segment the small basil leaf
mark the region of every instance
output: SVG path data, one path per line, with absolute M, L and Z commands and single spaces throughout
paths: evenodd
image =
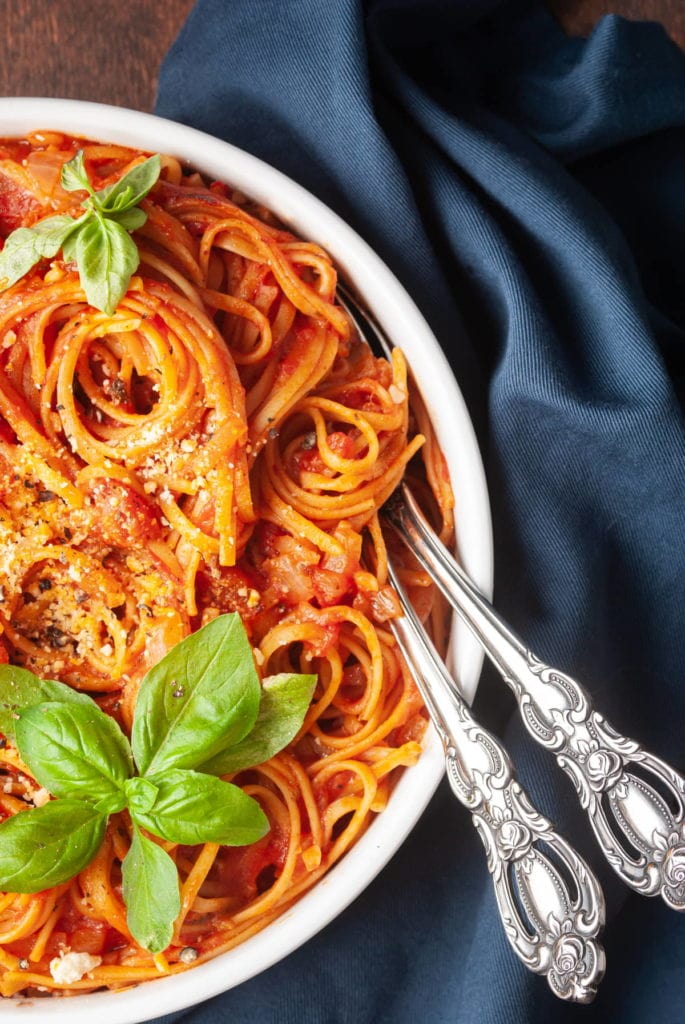
M 84 150 L 79 150 L 72 159 L 63 165 L 61 173 L 61 187 L 67 191 L 79 191 L 84 190 L 92 194 L 93 190 L 91 186 L 85 169 L 84 160 Z
M 131 815 L 138 824 L 154 834 L 175 843 L 190 845 L 212 842 L 233 846 L 248 845 L 263 837 L 269 831 L 269 822 L 257 801 L 243 792 L 239 787 L 209 775 L 187 770 L 174 769 L 151 778 L 159 792 L 152 808 L 143 813 L 130 804 Z
M 106 816 L 116 813 L 124 809 L 127 805 L 126 794 L 122 788 L 98 800 L 94 804 L 95 810 Z
M 316 682 L 316 675 L 283 673 L 264 679 L 258 717 L 252 730 L 243 740 L 221 751 L 199 767 L 201 771 L 214 775 L 224 775 L 263 763 L 282 749 L 294 738 L 301 726 L 310 703 Z
M 108 219 L 115 221 L 130 232 L 135 230 L 144 225 L 147 220 L 147 213 L 138 206 L 133 208 L 107 214 Z
M 78 796 L 94 802 L 118 792 L 133 770 L 132 758 L 128 741 L 115 721 L 93 704 L 88 706 L 50 702 L 36 705 L 21 712 L 16 728 L 17 746 L 22 757 L 40 784 L 55 796 Z
M 124 786 L 124 790 L 129 808 L 131 812 L 138 811 L 142 813 L 149 811 L 156 801 L 158 794 L 158 787 L 148 779 L 137 776 L 127 780 Z
M 0 890 L 12 892 L 34 893 L 71 879 L 91 861 L 103 841 L 107 819 L 90 805 L 80 800 L 65 800 L 50 802 L 39 808 L 20 812 L 0 824 Z
M 218 617 L 176 645 L 143 679 L 138 694 L 132 732 L 133 752 L 140 774 L 151 774 L 172 768 L 196 768 L 228 744 L 238 742 L 252 729 L 258 712 L 260 689 L 251 647 L 239 616 L 234 613 Z
M 136 245 L 124 227 L 115 221 L 101 216 L 92 219 L 85 223 L 76 236 L 74 246 L 74 255 L 78 266 L 80 278 L 88 303 L 110 315 L 126 293 L 131 276 L 139 266 L 139 254 Z
M 3 288 L 8 288 L 22 277 L 42 258 L 49 258 L 55 255 L 68 237 L 78 229 L 79 222 L 68 216 L 58 215 L 39 222 L 31 228 L 18 228 L 9 235 L 0 256 L 0 281 L 4 279 Z
M 127 907 L 127 923 L 131 933 L 139 945 L 153 953 L 160 952 L 169 946 L 173 933 L 173 926 L 181 908 L 178 874 L 174 862 L 162 848 L 144 836 L 134 826 L 132 844 L 122 864 L 122 894 Z
M 120 212 L 128 210 L 137 205 L 149 192 L 158 179 L 161 168 L 160 156 L 156 154 L 134 167 L 115 183 L 104 188 L 95 193 L 93 197 L 95 204 L 101 212 L 109 216 L 112 212 Z
M 91 707 L 96 707 L 95 702 L 87 695 L 57 681 L 44 680 L 25 669 L 10 665 L 0 665 L 0 731 L 10 742 L 15 742 L 15 731 L 20 712 L 34 705 L 49 701 L 55 701 L 85 705 Z

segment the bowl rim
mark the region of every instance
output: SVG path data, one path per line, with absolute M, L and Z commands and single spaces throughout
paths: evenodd
M 392 272 L 352 227 L 304 187 L 262 160 L 237 147 L 191 127 L 151 114 L 93 102 L 42 97 L 0 98 L 0 138 L 18 137 L 30 131 L 51 130 L 171 154 L 209 175 L 232 184 L 269 208 L 297 233 L 324 246 L 393 340 L 401 340 L 428 408 L 441 408 L 445 423 L 439 421 L 436 431 L 453 479 L 457 505 L 457 543 L 464 568 L 488 597 L 493 593 L 493 543 L 491 515 L 484 468 L 471 419 L 449 363 L 421 312 Z M 436 733 L 430 728 L 420 763 L 403 773 L 383 814 L 378 816 L 344 857 L 308 892 L 266 928 L 229 951 L 186 972 L 139 985 L 122 992 L 85 993 L 69 999 L 2 999 L 0 1014 L 6 1022 L 43 1021 L 48 1004 L 52 1019 L 67 1017 L 78 1024 L 97 1018 L 100 1024 L 134 1024 L 189 1007 L 245 982 L 300 947 L 341 913 L 381 871 L 419 819 L 444 773 L 444 759 Z M 460 622 L 453 631 L 455 655 L 451 665 L 469 702 L 474 696 L 482 664 L 482 650 Z

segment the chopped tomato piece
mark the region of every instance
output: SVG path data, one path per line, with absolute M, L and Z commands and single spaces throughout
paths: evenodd
M 32 195 L 22 189 L 10 178 L 4 174 L 0 173 L 0 234 L 5 237 L 26 222 L 32 220 L 39 213 L 41 208 Z
M 354 441 L 349 435 L 341 431 L 335 431 L 327 435 L 327 442 L 332 451 L 336 454 L 346 459 L 352 459 L 354 456 Z
M 342 599 L 351 591 L 353 583 L 351 575 L 343 574 L 325 569 L 315 567 L 310 570 L 310 575 L 314 590 L 314 595 L 321 607 L 327 607 L 341 603 Z

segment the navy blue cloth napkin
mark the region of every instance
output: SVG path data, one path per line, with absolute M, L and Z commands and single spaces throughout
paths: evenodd
M 476 423 L 488 473 L 496 537 L 496 603 L 539 655 L 584 680 L 611 721 L 683 769 L 685 712 L 683 585 L 685 578 L 685 450 L 682 409 L 685 362 L 685 57 L 658 26 L 606 17 L 587 40 L 568 39 L 541 5 L 484 0 L 200 0 L 163 65 L 156 112 L 227 139 L 279 167 L 335 208 L 377 249 L 419 304 L 450 358 Z M 466 814 L 442 787 L 407 844 L 351 908 L 307 945 L 262 975 L 199 1008 L 166 1019 L 208 1024 L 226 1020 L 264 1024 L 411 1024 L 574 1021 L 657 1022 L 682 1020 L 685 985 L 685 921 L 660 903 L 627 892 L 599 857 L 569 783 L 525 737 L 509 695 L 487 672 L 476 703 L 479 714 L 502 732 L 535 799 L 591 860 L 603 880 L 608 901 L 607 974 L 592 1008 L 562 1005 L 515 960 L 502 933 L 480 843 Z M 453 343 L 459 319 L 465 324 L 469 345 Z

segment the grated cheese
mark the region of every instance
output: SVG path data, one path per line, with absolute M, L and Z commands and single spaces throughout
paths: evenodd
M 88 953 L 68 952 L 50 961 L 50 972 L 55 982 L 64 985 L 69 985 L 81 980 L 86 974 L 102 963 L 102 958 Z

